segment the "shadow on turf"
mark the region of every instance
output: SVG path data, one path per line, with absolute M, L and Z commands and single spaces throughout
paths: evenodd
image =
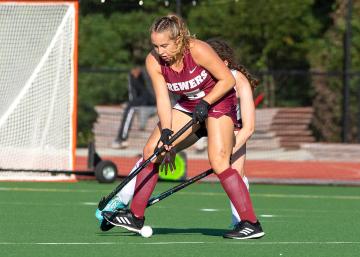
M 153 228 L 153 232 L 155 235 L 168 234 L 200 234 L 210 236 L 217 236 L 215 237 L 221 236 L 226 232 L 229 230 L 220 229 L 202 228 Z M 122 230 L 122 231 L 101 232 L 97 233 L 97 235 L 102 236 L 133 236 L 138 235 L 132 232 Z
M 229 230 L 220 229 L 204 228 L 153 228 L 154 235 L 155 234 L 201 234 L 211 236 L 221 236 L 226 232 Z

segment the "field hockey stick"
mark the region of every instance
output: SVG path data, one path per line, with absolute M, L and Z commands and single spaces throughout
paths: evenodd
M 196 176 L 195 176 L 188 180 L 164 192 L 157 196 L 150 198 L 147 204 L 147 207 L 149 207 L 162 200 L 168 197 L 176 192 L 181 190 L 199 180 L 213 173 L 213 171 L 214 170 L 210 169 L 206 171 Z
M 108 196 L 102 198 L 99 203 L 98 206 L 99 210 L 103 210 L 108 203 L 117 193 L 121 191 L 123 187 L 127 185 L 132 179 L 152 161 L 165 150 L 165 146 L 161 146 L 161 147 L 156 149 L 154 153 L 146 160 L 135 170 L 124 179 Z M 194 124 L 193 120 L 190 120 L 186 125 L 177 132 L 174 136 L 170 138 L 169 144 L 173 143 L 177 138 L 178 138 Z

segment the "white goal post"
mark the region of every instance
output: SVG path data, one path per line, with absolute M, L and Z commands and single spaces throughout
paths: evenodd
M 12 170 L 73 170 L 75 164 L 76 132 L 77 62 L 78 6 L 78 1 L 6 1 L 0 0 L 0 141 L 0 180 L 39 180 L 66 179 L 70 176 L 36 175 L 39 173 L 21 172 L 8 172 Z

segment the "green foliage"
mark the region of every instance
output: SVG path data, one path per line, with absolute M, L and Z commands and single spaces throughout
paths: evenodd
M 343 71 L 344 47 L 344 36 L 346 28 L 346 21 L 347 7 L 346 2 L 339 0 L 332 4 L 331 16 L 333 21 L 324 28 L 322 36 L 315 39 L 309 53 L 308 58 L 313 69 L 324 71 Z M 315 113 L 317 113 L 315 123 L 317 124 L 316 129 L 320 131 L 318 139 L 326 141 L 341 141 L 342 118 L 343 90 L 344 83 L 342 73 L 337 76 L 322 79 L 322 83 L 312 83 L 318 95 L 314 100 Z M 360 1 L 356 0 L 353 3 L 353 10 L 351 23 L 352 31 L 351 49 L 352 71 L 360 71 L 360 22 L 358 18 L 360 14 Z M 350 116 L 351 130 L 349 137 L 351 141 L 355 142 L 357 132 L 356 125 L 358 121 L 359 105 L 359 77 L 352 77 L 350 85 Z
M 341 71 L 343 66 L 343 42 L 345 6 L 343 0 L 237 0 L 197 0 L 197 5 L 193 6 L 191 0 L 182 0 L 182 14 L 189 25 L 190 31 L 200 39 L 205 40 L 212 37 L 219 37 L 227 41 L 233 47 L 240 62 L 253 71 L 315 70 L 324 71 Z M 117 104 L 127 100 L 127 71 L 135 64 L 143 61 L 150 48 L 148 29 L 155 18 L 176 10 L 176 1 L 169 1 L 170 5 L 166 8 L 161 0 L 145 0 L 142 7 L 137 0 L 107 1 L 104 5 L 97 0 L 81 1 L 80 8 L 81 12 L 79 31 L 79 67 L 96 68 L 112 68 L 119 72 L 79 73 L 79 132 L 82 136 L 84 143 L 91 134 L 92 125 L 96 118 L 93 106 L 104 104 Z M 333 134 L 338 134 L 341 114 L 341 93 L 342 83 L 340 78 L 326 81 L 322 80 L 321 86 L 316 87 L 313 76 L 304 75 L 291 76 L 285 73 L 259 73 L 257 74 L 263 81 L 258 90 L 266 93 L 265 106 L 298 106 L 311 105 L 316 98 L 318 103 L 328 105 L 333 115 L 330 119 L 335 126 Z M 360 18 L 360 0 L 353 0 L 354 4 L 352 26 L 353 31 L 352 46 L 352 69 L 358 72 L 360 65 Z M 357 86 L 356 78 L 353 78 L 351 87 L 352 101 L 351 111 L 355 111 Z M 339 140 L 333 136 L 329 136 L 327 140 Z
M 278 0 L 267 1 L 263 0 L 258 0 L 256 4 L 249 0 L 235 2 L 229 1 L 223 3 L 215 4 L 210 1 L 201 3 L 199 7 L 191 10 L 188 19 L 193 32 L 200 38 L 205 39 L 213 37 L 220 37 L 231 43 L 235 49 L 237 55 L 243 64 L 253 70 L 264 70 L 289 69 L 308 69 L 310 65 L 306 57 L 311 47 L 312 40 L 317 34 L 320 28 L 320 24 L 312 14 L 313 0 L 296 0 L 292 1 Z M 262 87 L 271 87 L 275 96 L 274 102 L 278 106 L 309 105 L 311 101 L 311 94 L 310 83 L 289 78 L 285 80 L 280 77 L 273 76 L 274 86 L 262 85 Z M 263 81 L 269 81 L 265 77 Z
M 104 71 L 90 72 L 80 72 L 78 89 L 78 127 L 79 135 L 78 144 L 82 146 L 87 144 L 91 137 L 91 129 L 96 118 L 94 106 L 99 105 L 119 104 L 121 102 L 127 101 L 127 72 L 137 63 L 143 63 L 146 55 L 150 49 L 148 28 L 157 14 L 147 14 L 142 10 L 136 10 L 136 11 L 125 13 L 114 12 L 110 15 L 106 16 L 100 13 L 95 13 L 81 17 L 79 27 L 79 66 L 98 69 L 104 66 L 105 70 L 110 68 L 119 72 L 108 72 Z
M 256 4 L 249 0 L 244 0 L 236 3 L 229 1 L 223 4 L 214 5 L 210 2 L 201 4 L 199 8 L 192 9 L 189 15 L 188 20 L 191 28 L 200 38 L 205 39 L 211 37 L 220 37 L 232 43 L 241 58 L 242 62 L 254 68 L 261 69 L 272 69 L 282 67 L 284 60 L 288 60 L 294 67 L 299 66 L 297 61 L 302 58 L 307 46 L 307 39 L 315 35 L 319 29 L 319 25 L 316 20 L 311 14 L 312 0 L 301 1 L 303 0 L 285 1 L 273 0 L 269 1 L 261 0 Z

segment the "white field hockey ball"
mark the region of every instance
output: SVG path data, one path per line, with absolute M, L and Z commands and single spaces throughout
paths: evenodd
M 140 231 L 141 236 L 147 238 L 151 237 L 153 233 L 153 231 L 151 227 L 149 226 L 143 226 L 141 230 Z

